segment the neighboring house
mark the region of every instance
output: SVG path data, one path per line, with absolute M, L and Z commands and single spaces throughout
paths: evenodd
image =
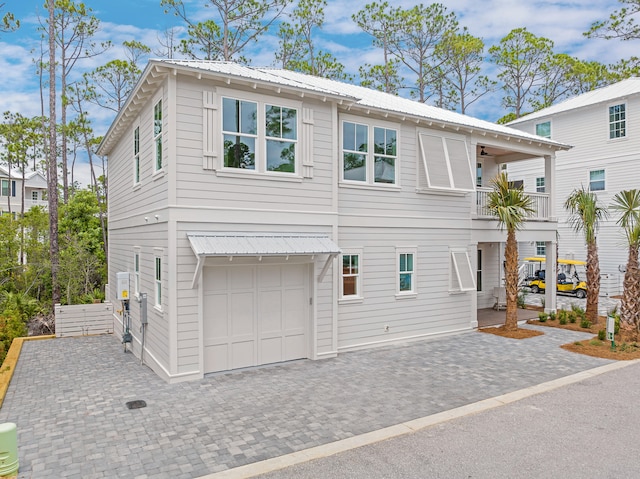
M 640 78 L 631 78 L 615 84 L 586 93 L 520 118 L 509 125 L 522 131 L 537 134 L 574 147 L 570 150 L 559 152 L 556 164 L 555 215 L 558 219 L 559 245 L 559 256 L 571 259 L 586 260 L 586 249 L 582 233 L 576 234 L 567 223 L 567 214 L 563 207 L 567 197 L 575 189 L 583 185 L 596 193 L 601 206 L 609 207 L 615 194 L 625 189 L 640 188 Z M 603 222 L 598 233 L 599 258 L 602 277 L 601 295 L 620 294 L 628 252 L 622 230 L 616 225 L 617 215 L 611 214 L 608 220 Z M 546 191 L 542 159 L 510 164 L 508 168 L 509 178 L 515 181 L 523 181 L 525 190 L 532 192 Z M 531 254 L 544 253 L 544 247 L 541 242 L 522 245 L 524 251 Z
M 0 166 L 0 214 L 16 214 L 21 211 L 23 194 L 23 187 L 22 173 L 13 171 L 10 174 L 7 168 Z M 32 172 L 25 175 L 24 186 L 24 201 L 25 211 L 34 206 L 40 206 L 47 208 L 48 204 L 46 198 L 47 184 L 46 179 L 40 172 Z
M 142 358 L 155 372 L 169 382 L 199 378 L 208 373 L 303 358 L 331 358 L 342 352 L 477 328 L 477 309 L 494 305 L 494 288 L 501 285 L 504 234 L 485 210 L 489 179 L 497 174 L 502 163 L 545 156 L 545 179 L 552 186 L 556 151 L 567 148 L 558 142 L 365 88 L 283 70 L 251 67 L 221 62 L 153 60 L 100 144 L 99 154 L 109 156 L 109 299 L 116 300 L 116 273 L 130 272 L 132 352 L 139 357 L 143 346 L 138 299 L 145 292 L 149 303 Z M 547 212 L 554 210 L 553 195 L 539 194 L 536 215 L 518 235 L 526 240 L 540 239 L 555 245 L 556 225 Z M 546 307 L 555 309 L 555 293 L 549 288 Z M 122 314 L 117 314 L 117 333 L 123 333 Z

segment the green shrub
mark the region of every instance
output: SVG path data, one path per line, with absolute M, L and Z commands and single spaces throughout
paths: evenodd
M 606 330 L 604 329 L 598 331 L 598 338 L 600 341 L 604 341 L 606 338 Z
M 549 315 L 548 319 L 552 321 L 555 321 L 556 319 L 556 312 L 553 311 L 549 313 Z
M 542 312 L 541 311 L 538 315 L 539 321 L 542 322 L 546 322 L 548 318 L 548 315 L 546 313 Z
M 594 339 L 590 340 L 589 344 L 593 346 L 601 346 L 602 344 L 602 340 L 598 339 Z
M 559 317 L 559 324 L 562 325 L 566 325 L 567 323 L 567 319 L 566 315 L 561 315 L 563 316 Z
M 520 292 L 517 297 L 517 307 L 521 309 L 525 309 L 526 305 L 526 293 L 524 292 Z
M 580 326 L 581 328 L 588 329 L 591 327 L 591 323 L 589 320 L 585 319 L 581 319 Z

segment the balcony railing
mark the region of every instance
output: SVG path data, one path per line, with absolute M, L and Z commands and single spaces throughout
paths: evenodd
M 545 193 L 525 192 L 533 200 L 532 204 L 533 212 L 528 218 L 530 220 L 546 221 L 550 219 L 549 194 Z M 476 192 L 476 207 L 477 217 L 483 219 L 494 219 L 487 208 L 488 200 L 488 195 L 492 190 L 489 188 L 478 188 Z

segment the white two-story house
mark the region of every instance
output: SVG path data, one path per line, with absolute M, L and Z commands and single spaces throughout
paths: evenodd
M 130 272 L 132 351 L 169 382 L 199 378 L 208 373 L 304 358 L 331 358 L 342 352 L 477 328 L 477 309 L 494 305 L 493 288 L 501 285 L 503 245 L 506 237 L 484 208 L 490 178 L 498 173 L 500 164 L 545 157 L 545 179 L 551 189 L 536 196 L 536 212 L 519 237 L 555 245 L 556 228 L 553 190 L 556 152 L 568 148 L 558 142 L 365 88 L 283 70 L 204 61 L 156 60 L 150 62 L 134 90 L 105 136 L 98 152 L 109 157 L 109 298 L 115 301 L 117 272 Z M 147 294 L 148 324 L 142 329 L 137 297 Z M 555 308 L 555 292 L 548 288 L 547 308 Z M 122 331 L 122 314 L 116 315 L 117 331 Z M 551 260 L 556 247 L 548 247 Z
M 24 191 L 24 205 L 25 211 L 34 206 L 48 207 L 48 203 L 46 199 L 47 184 L 46 179 L 40 172 L 31 172 L 25 175 L 24 180 L 24 189 L 22 174 L 18 172 L 10 171 L 5 167 L 0 166 L 0 214 L 16 214 L 21 211 Z
M 558 218 L 559 256 L 574 259 L 586 260 L 586 248 L 582 233 L 575 233 L 568 223 L 564 204 L 569 194 L 576 188 L 585 186 L 595 193 L 601 206 L 609 207 L 615 194 L 626 189 L 640 188 L 640 78 L 630 78 L 621 82 L 580 95 L 523 117 L 509 124 L 514 128 L 572 145 L 571 150 L 559 152 L 556 163 L 555 214 Z M 598 234 L 599 261 L 602 275 L 601 294 L 612 295 L 621 293 L 628 252 L 623 232 L 616 223 L 618 217 L 612 212 L 607 220 L 602 222 Z M 526 190 L 530 192 L 548 191 L 544 178 L 544 168 L 542 159 L 508 164 L 509 178 L 515 181 L 522 181 Z M 531 254 L 544 253 L 544 246 L 541 241 L 521 244 L 522 250 Z

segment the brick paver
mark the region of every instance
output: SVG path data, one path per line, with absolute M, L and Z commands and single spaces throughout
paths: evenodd
M 364 351 L 345 353 L 334 359 L 296 362 L 209 376 L 202 380 L 168 385 L 130 354 L 123 353 L 120 343 L 111 335 L 26 342 L 0 414 L 0 421 L 17 423 L 21 478 L 193 478 L 375 430 L 600 366 L 611 361 L 565 352 L 559 345 L 588 337 L 580 333 L 545 327 L 545 335 L 519 341 L 476 332 L 471 332 Z M 129 410 L 124 403 L 139 399 L 146 401 L 146 408 Z

